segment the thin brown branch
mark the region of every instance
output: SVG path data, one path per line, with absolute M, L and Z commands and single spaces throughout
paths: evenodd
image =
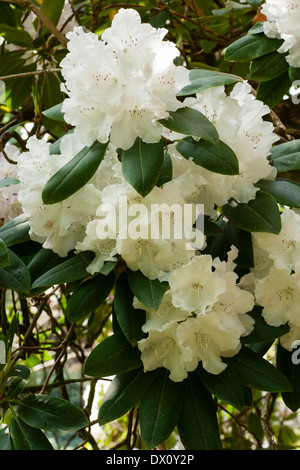
M 44 74 L 60 72 L 62 70 L 59 68 L 56 68 L 52 69 L 46 69 L 33 71 L 15 74 L 8 75 L 0 77 L 0 80 L 3 81 L 11 79 L 20 78 L 38 75 L 40 74 Z

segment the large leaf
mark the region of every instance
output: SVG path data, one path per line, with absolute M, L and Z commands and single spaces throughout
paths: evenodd
M 300 183 L 290 180 L 282 178 L 278 178 L 274 181 L 268 180 L 261 180 L 256 184 L 260 189 L 273 195 L 277 202 L 283 205 L 294 207 L 300 207 Z
M 6 246 L 2 239 L 0 239 L 0 268 L 2 268 L 8 266 L 10 263 L 9 254 Z
M 66 312 L 67 319 L 71 322 L 75 322 L 83 320 L 105 300 L 109 294 L 113 286 L 115 277 L 113 273 L 111 273 L 107 276 L 100 274 L 95 277 L 84 282 L 75 291 L 71 296 L 68 301 Z
M 279 49 L 282 43 L 282 40 L 276 39 L 271 39 L 267 37 L 263 34 L 249 34 L 240 38 L 228 46 L 225 52 L 224 60 L 237 62 L 250 61 L 253 59 L 266 55 Z
M 72 282 L 83 278 L 88 276 L 86 269 L 93 259 L 95 254 L 91 252 L 82 252 L 52 268 L 48 271 L 43 274 L 34 281 L 32 285 L 32 289 L 43 287 L 47 287 L 51 286 L 55 284 L 62 284 L 68 282 Z
M 90 147 L 86 147 L 83 149 L 56 173 L 55 173 L 45 185 L 42 192 L 42 196 L 44 204 L 54 204 L 62 201 L 78 191 L 80 189 L 90 180 L 98 168 L 106 152 L 107 144 L 103 144 L 96 142 Z
M 27 424 L 20 419 L 16 417 L 14 417 L 11 422 L 10 429 L 10 433 L 12 442 L 12 446 L 14 450 L 54 450 L 50 442 L 41 430 L 31 426 Z
M 255 321 L 254 328 L 251 333 L 247 336 L 241 338 L 241 342 L 244 344 L 249 344 L 264 343 L 275 340 L 289 331 L 289 327 L 287 324 L 276 327 L 268 325 L 265 321 L 262 315 L 262 307 L 258 306 L 255 306 L 252 311 L 248 313 Z
M 170 380 L 168 376 L 169 372 L 165 369 L 161 369 L 143 397 L 141 401 L 139 410 L 140 428 L 141 439 L 146 446 L 151 449 L 162 443 L 170 436 L 178 422 L 182 406 L 181 385 Z
M 142 366 L 142 363 L 140 357 L 140 352 L 137 347 L 133 347 L 125 337 L 122 331 L 119 331 L 114 334 L 101 341 L 91 352 L 86 361 L 84 368 L 84 374 L 95 377 L 105 377 L 124 373 Z
M 273 164 L 279 173 L 300 169 L 300 140 L 294 140 L 292 141 L 283 143 L 272 147 L 271 150 L 271 154 L 270 159 L 272 160 Z
M 114 311 L 119 324 L 126 337 L 133 347 L 143 337 L 142 327 L 146 320 L 145 311 L 133 308 L 133 294 L 129 286 L 126 273 L 124 272 L 119 276 L 116 287 L 114 301 Z
M 218 147 L 208 142 L 201 140 L 197 142 L 193 138 L 189 137 L 180 141 L 176 146 L 176 148 L 181 155 L 188 159 L 192 158 L 195 164 L 199 165 L 213 172 L 228 175 L 235 175 L 239 173 L 239 163 L 237 157 L 230 147 L 225 144 L 224 142 L 220 141 Z
M 299 346 L 300 346 L 299 342 L 296 342 L 297 347 L 291 351 L 289 351 L 284 348 L 279 344 L 277 348 L 277 353 L 276 362 L 278 369 L 282 371 L 290 381 L 292 387 L 291 391 L 282 393 L 282 398 L 287 407 L 294 412 L 298 411 L 300 407 L 300 373 Z
M 43 113 L 43 115 L 44 115 L 50 119 L 53 120 L 61 122 L 64 122 L 64 114 L 62 111 L 62 107 L 63 103 L 59 103 L 50 108 L 45 110 Z
M 30 240 L 29 232 L 29 228 L 30 228 L 27 216 L 21 214 L 10 221 L 0 228 L 0 237 L 8 247 L 9 246 L 17 244 Z
M 187 107 L 178 109 L 176 112 L 169 112 L 169 118 L 160 121 L 165 127 L 173 131 L 186 135 L 203 138 L 203 139 L 216 145 L 218 144 L 219 140 L 218 133 L 214 125 L 200 112 L 194 109 Z
M 277 52 L 274 52 L 258 58 L 251 63 L 250 70 L 250 79 L 257 81 L 267 81 L 277 77 L 282 74 L 286 69 L 288 71 L 289 65 L 284 54 L 281 54 Z
M 23 29 L 19 29 L 5 24 L 0 24 L 0 36 L 4 37 L 7 41 L 18 46 L 25 47 L 32 47 L 32 39 L 29 33 Z
M 197 373 L 200 379 L 210 393 L 219 399 L 225 402 L 230 404 L 238 409 L 242 409 L 245 404 L 244 386 L 235 368 L 228 366 L 226 368 L 221 374 L 215 375 L 207 372 L 200 363 L 197 369 Z
M 114 378 L 105 394 L 100 407 L 98 417 L 99 424 L 103 425 L 120 417 L 139 404 L 140 401 L 157 375 L 157 371 L 144 373 L 142 369 L 132 371 L 118 375 Z
M 151 309 L 157 310 L 161 302 L 163 296 L 169 286 L 167 282 L 162 282 L 157 279 L 152 280 L 143 275 L 140 271 L 135 271 L 127 270 L 129 284 L 131 289 L 136 297 L 147 307 Z
M 14 290 L 18 292 L 24 293 L 28 293 L 30 289 L 31 280 L 29 271 L 26 266 L 20 258 L 13 252 L 9 249 L 7 249 L 9 257 L 9 265 L 5 267 L 0 268 L 0 287 Z
M 7 427 L 4 428 L 4 427 L 0 429 L 0 449 L 1 451 L 6 450 L 12 450 L 12 448 L 9 434 L 8 429 Z
M 225 215 L 236 227 L 249 232 L 264 232 L 278 234 L 281 229 L 281 218 L 277 203 L 274 197 L 268 193 L 264 192 L 260 190 L 256 195 L 255 200 L 250 200 L 247 204 L 241 203 L 234 206 L 230 204 L 223 206 L 223 211 Z
M 54 432 L 74 432 L 88 425 L 88 420 L 85 414 L 79 407 L 64 399 L 52 396 L 37 394 L 31 394 L 23 398 L 16 409 L 17 415 L 27 424 L 36 428 Z
M 274 392 L 282 392 L 291 391 L 291 384 L 285 375 L 277 368 L 268 361 L 244 346 L 241 350 L 240 353 L 233 358 L 225 360 L 230 364 L 234 365 L 244 384 L 244 385 L 258 390 Z
M 285 94 L 287 94 L 292 84 L 287 70 L 284 73 L 270 80 L 260 83 L 257 89 L 256 99 L 262 101 L 271 108 L 277 105 L 283 98 Z
M 122 170 L 125 178 L 136 190 L 140 194 L 144 197 L 151 191 L 156 184 L 160 176 L 164 161 L 164 151 L 162 141 L 152 144 L 143 142 L 140 138 L 137 138 L 133 146 L 129 149 L 122 152 Z
M 204 91 L 208 88 L 213 87 L 224 85 L 234 84 L 240 80 L 240 78 L 233 75 L 216 71 L 201 69 L 194 69 L 190 71 L 189 76 L 191 84 L 184 87 L 176 96 L 184 96 Z
M 32 282 L 33 282 L 40 277 L 45 273 L 51 269 L 65 262 L 67 258 L 63 258 L 59 256 L 50 249 L 46 249 L 42 247 L 35 255 L 32 259 L 27 266 L 31 276 Z
M 215 405 L 212 396 L 204 386 L 196 373 L 191 373 L 185 383 L 185 392 L 183 396 L 183 408 L 181 416 L 177 426 L 180 438 L 186 450 L 220 450 L 221 446 Z

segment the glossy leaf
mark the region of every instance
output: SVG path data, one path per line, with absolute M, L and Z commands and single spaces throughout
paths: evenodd
M 122 170 L 125 178 L 133 187 L 136 191 L 144 197 L 151 191 L 156 184 L 160 176 L 163 167 L 164 157 L 164 151 L 162 142 L 150 144 L 143 142 L 139 137 L 131 148 L 122 152 Z
M 4 38 L 9 42 L 18 46 L 25 47 L 32 47 L 32 39 L 30 35 L 26 30 L 13 27 L 6 24 L 0 24 L 0 35 Z
M 157 310 L 160 304 L 164 294 L 169 287 L 168 282 L 162 282 L 157 279 L 152 280 L 145 276 L 139 271 L 135 271 L 127 270 L 129 284 L 131 289 L 140 302 L 144 304 L 148 308 L 155 310 Z
M 185 392 L 183 396 L 183 408 L 181 416 L 177 426 L 180 438 L 186 450 L 220 450 L 221 446 L 215 405 L 212 396 L 204 386 L 196 373 L 191 373 L 185 383 Z
M 2 239 L 0 239 L 0 268 L 8 266 L 10 263 L 9 254 L 6 246 Z
M 244 344 L 263 343 L 274 340 L 285 334 L 289 331 L 289 327 L 287 324 L 276 327 L 268 325 L 265 321 L 262 315 L 262 307 L 255 306 L 252 312 L 247 313 L 255 320 L 254 328 L 251 333 L 247 336 L 241 338 L 241 342 Z
M 89 376 L 98 377 L 105 377 L 124 373 L 138 368 L 142 365 L 140 357 L 140 352 L 137 347 L 133 347 L 125 337 L 122 331 L 118 331 L 118 332 L 104 339 L 95 347 L 87 358 L 84 368 L 84 373 Z
M 17 244 L 30 240 L 29 231 L 29 224 L 28 219 L 23 213 L 8 222 L 0 228 L 0 237 L 7 246 L 11 246 Z
M 48 109 L 43 112 L 43 116 L 44 115 L 50 119 L 54 120 L 55 121 L 64 122 L 64 114 L 62 111 L 62 107 L 63 103 L 59 103 Z
M 235 175 L 239 173 L 239 163 L 237 157 L 230 147 L 227 146 L 224 142 L 220 141 L 218 147 L 208 142 L 201 140 L 198 142 L 190 137 L 180 141 L 176 146 L 179 153 L 187 159 L 192 159 L 194 163 L 203 167 L 210 171 L 226 175 Z
M 54 204 L 62 201 L 75 193 L 85 185 L 92 177 L 98 168 L 106 152 L 107 144 L 103 144 L 96 142 L 90 147 L 86 147 L 82 150 L 49 179 L 49 180 L 45 185 L 42 192 L 42 197 L 44 204 Z
M 114 275 L 112 272 L 110 275 L 106 276 L 100 274 L 93 278 L 82 283 L 69 298 L 66 311 L 66 316 L 71 323 L 80 321 L 84 319 L 94 310 L 102 304 L 109 294 L 114 284 Z
M 173 169 L 172 166 L 172 161 L 170 156 L 167 152 L 164 157 L 163 166 L 158 180 L 156 183 L 157 186 L 160 187 L 164 185 L 166 183 L 172 180 Z
M 256 59 L 251 63 L 250 70 L 250 79 L 253 80 L 263 82 L 270 80 L 277 77 L 282 74 L 285 70 L 288 70 L 289 66 L 285 54 L 281 54 L 276 51 L 272 53 Z
M 281 229 L 281 218 L 277 203 L 274 197 L 270 194 L 260 190 L 256 195 L 255 199 L 249 201 L 247 204 L 241 203 L 234 206 L 229 204 L 226 205 L 222 208 L 225 215 L 236 227 L 249 232 L 264 232 L 278 234 Z
M 119 276 L 116 287 L 114 301 L 114 311 L 119 324 L 125 336 L 132 346 L 135 346 L 139 340 L 143 337 L 142 327 L 146 320 L 145 311 L 133 308 L 133 294 L 129 286 L 126 273 L 124 272 Z
M 189 77 L 191 84 L 184 87 L 176 96 L 184 96 L 196 93 L 201 92 L 209 88 L 223 85 L 227 85 L 234 84 L 240 80 L 239 77 L 229 74 L 210 70 L 194 69 L 190 71 Z
M 8 450 L 12 450 L 12 449 L 9 432 L 8 431 L 8 427 L 4 427 L 0 429 L 0 450 L 3 451 Z
M 294 140 L 292 141 L 283 143 L 272 147 L 271 152 L 270 160 L 272 160 L 273 164 L 277 170 L 278 173 L 280 173 L 298 169 L 300 169 L 300 140 Z
M 18 418 L 13 418 L 11 424 L 10 429 L 10 433 L 12 442 L 13 450 L 54 450 L 50 442 L 41 430 L 34 427 L 30 426 Z
M 30 274 L 26 266 L 20 258 L 13 252 L 9 249 L 7 249 L 9 257 L 9 265 L 5 267 L 0 268 L 0 287 L 14 290 L 18 292 L 29 293 L 31 281 Z
M 260 83 L 257 89 L 256 99 L 262 101 L 271 108 L 277 105 L 283 98 L 285 94 L 287 94 L 292 84 L 287 70 L 285 72 L 277 77 L 267 81 Z
M 287 407 L 294 412 L 298 411 L 300 407 L 300 361 L 299 346 L 299 342 L 296 342 L 296 347 L 292 351 L 288 351 L 279 344 L 277 350 L 276 362 L 278 369 L 282 371 L 290 381 L 292 387 L 291 391 L 282 393 L 282 398 Z
M 52 268 L 48 271 L 43 274 L 34 281 L 32 285 L 32 289 L 43 287 L 47 287 L 51 286 L 55 284 L 62 284 L 68 282 L 72 282 L 83 278 L 88 276 L 89 274 L 86 269 L 95 256 L 95 254 L 91 252 L 82 252 L 63 262 Z
M 140 429 L 141 438 L 144 444 L 150 449 L 154 448 L 165 441 L 173 431 L 178 421 L 182 409 L 181 384 L 174 382 L 169 379 L 169 372 L 164 369 L 161 369 L 143 397 L 141 401 L 139 409 Z
M 114 378 L 106 392 L 100 406 L 98 417 L 99 424 L 103 425 L 116 419 L 126 414 L 130 410 L 139 404 L 140 401 L 157 375 L 158 371 L 144 373 L 142 369 L 132 371 L 118 375 Z
M 256 184 L 262 191 L 267 192 L 273 195 L 276 200 L 279 204 L 286 205 L 292 207 L 300 207 L 300 183 L 290 180 L 282 178 L 278 178 L 274 181 L 268 180 L 261 180 Z
M 224 57 L 226 61 L 231 61 L 237 62 L 250 61 L 254 59 L 259 57 L 264 56 L 270 53 L 278 50 L 282 43 L 282 40 L 276 39 L 271 39 L 267 37 L 263 34 L 249 34 L 240 38 L 228 46 L 225 52 L 225 56 Z
M 200 112 L 194 109 L 187 107 L 178 109 L 176 112 L 169 112 L 169 118 L 160 121 L 165 127 L 173 131 L 186 135 L 203 138 L 204 140 L 212 143 L 213 144 L 218 145 L 219 141 L 218 133 L 214 125 Z
M 19 418 L 27 424 L 36 428 L 54 432 L 74 432 L 88 425 L 88 419 L 82 410 L 71 402 L 57 397 L 46 395 L 37 394 L 37 395 L 32 394 L 24 397 L 16 409 L 16 412 Z

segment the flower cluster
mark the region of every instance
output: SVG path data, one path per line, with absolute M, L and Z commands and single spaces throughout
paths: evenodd
M 18 200 L 18 196 L 19 184 L 14 184 L 9 186 L 0 188 L 0 214 L 1 226 L 21 213 L 22 209 L 20 204 Z M 0 152 L 0 182 L 6 178 L 16 178 L 17 174 L 17 165 L 11 164 Z M 19 156 L 19 152 L 18 148 L 14 145 L 8 145 L 5 150 L 7 157 L 11 160 L 17 163 Z
M 300 329 L 300 317 L 298 311 L 298 307 L 300 298 L 300 215 L 293 210 L 288 208 L 284 208 L 281 215 L 282 223 L 282 229 L 278 235 L 266 233 L 253 233 L 253 242 L 255 258 L 255 267 L 242 281 L 242 285 L 250 290 L 254 293 L 257 304 L 263 307 L 262 314 L 266 322 L 270 325 L 276 327 L 288 323 L 290 331 L 280 338 L 282 346 L 289 350 L 292 350 L 292 344 L 295 339 L 299 339 Z
M 138 344 L 145 370 L 166 367 L 173 381 L 181 381 L 202 362 L 204 369 L 213 374 L 220 374 L 227 365 L 221 358 L 234 356 L 241 348 L 241 337 L 249 334 L 253 327 L 252 317 L 248 315 L 254 305 L 254 294 L 262 306 L 269 287 L 263 285 L 263 276 L 258 268 L 240 282 L 235 270 L 236 249 L 233 245 L 225 262 L 203 253 L 206 241 L 204 235 L 195 241 L 199 205 L 204 206 L 204 213 L 214 218 L 218 208 L 232 199 L 244 203 L 254 198 L 258 189 L 255 185 L 259 179 L 275 179 L 276 172 L 267 159 L 276 138 L 272 124 L 262 119 L 270 109 L 252 96 L 250 86 L 246 81 L 236 84 L 229 96 L 223 87 L 213 87 L 181 102 L 176 97 L 178 91 L 189 83 L 188 72 L 184 67 L 174 66 L 174 59 L 179 53 L 174 45 L 163 39 L 167 31 L 143 24 L 137 11 L 121 9 L 101 38 L 78 27 L 68 34 L 70 51 L 62 62 L 62 72 L 66 82 L 62 87 L 67 95 L 62 108 L 67 122 L 75 128 L 62 138 L 58 155 L 53 153 L 49 143 L 32 136 L 28 141 L 28 150 L 19 157 L 18 176 L 20 183 L 19 200 L 29 220 L 31 238 L 64 258 L 69 252 L 93 251 L 96 255 L 87 269 L 91 275 L 98 274 L 106 261 L 115 261 L 119 255 L 131 271 L 140 271 L 151 280 L 157 279 L 170 284 L 157 311 L 151 310 L 134 298 L 134 307 L 145 309 L 147 318 L 143 327 L 144 337 Z M 215 126 L 221 140 L 233 150 L 239 160 L 239 174 L 232 176 L 214 173 L 181 156 L 175 143 L 184 136 L 166 130 L 158 121 L 182 106 L 193 108 L 204 114 Z M 160 187 L 156 186 L 143 198 L 123 176 L 119 149 L 125 150 L 131 147 L 138 137 L 148 144 L 156 142 L 167 137 L 167 150 L 172 162 L 172 177 Z M 98 141 L 109 144 L 104 158 L 90 181 L 64 201 L 46 206 L 42 199 L 43 187 L 51 177 L 85 147 Z M 264 260 L 261 270 L 268 269 L 267 280 L 275 268 L 281 271 L 288 268 L 290 279 L 297 283 L 296 265 L 283 266 L 284 250 L 276 265 L 272 257 L 278 248 L 271 249 L 266 259 L 263 242 L 255 239 Z M 179 238 L 174 235 L 176 226 L 175 207 L 181 214 L 188 203 L 192 208 L 188 229 Z M 169 220 L 170 236 L 166 238 L 152 236 L 156 228 Z M 255 275 L 255 289 L 249 290 L 248 284 Z M 287 320 L 296 325 L 291 315 Z M 145 209 L 136 216 L 141 206 Z
M 135 10 L 120 9 L 113 19 L 111 27 L 104 31 L 100 40 L 96 34 L 84 31 L 82 27 L 75 27 L 73 32 L 67 33 L 69 53 L 61 62 L 62 72 L 65 82 L 63 89 L 70 97 L 64 100 L 63 109 L 66 121 L 75 127 L 75 136 L 86 145 L 90 145 L 96 140 L 105 143 L 109 139 L 114 146 L 124 149 L 130 148 L 138 137 L 149 143 L 159 142 L 164 127 L 157 121 L 168 116 L 168 111 L 175 111 L 183 105 L 175 96 L 184 86 L 190 83 L 188 69 L 174 65 L 174 59 L 179 55 L 179 51 L 172 42 L 162 40 L 168 31 L 164 28 L 156 29 L 149 24 L 143 24 L 139 15 Z
M 289 64 L 293 67 L 300 67 L 300 52 L 299 48 L 300 40 L 299 24 L 300 16 L 300 2 L 293 0 L 266 0 L 261 9 L 261 13 L 265 15 L 267 19 L 264 23 L 264 32 L 268 37 L 282 39 L 283 43 L 277 52 L 284 53 L 288 53 L 286 58 Z

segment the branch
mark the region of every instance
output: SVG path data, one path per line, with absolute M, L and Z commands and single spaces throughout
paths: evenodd
M 42 10 L 33 3 L 32 0 L 0 0 L 2 2 L 11 3 L 16 4 L 24 8 L 28 8 L 28 9 L 32 10 L 39 19 L 65 48 L 67 45 L 67 41 L 65 37 L 56 27 L 48 17 L 44 14 Z
M 24 77 L 33 76 L 39 74 L 52 73 L 59 72 L 62 70 L 59 68 L 55 68 L 53 69 L 49 69 L 39 70 L 27 72 L 20 73 L 16 74 L 8 75 L 0 77 L 0 80 L 3 81 L 11 79 L 20 78 Z

